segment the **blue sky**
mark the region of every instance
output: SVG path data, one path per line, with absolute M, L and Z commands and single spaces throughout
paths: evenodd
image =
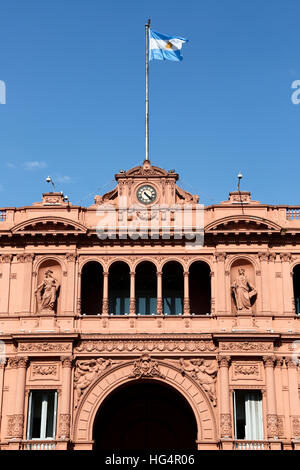
M 93 203 L 93 196 L 110 190 L 114 185 L 114 174 L 121 169 L 128 169 L 144 161 L 145 40 L 144 23 L 150 16 L 153 29 L 161 33 L 186 37 L 190 40 L 183 50 L 182 63 L 154 61 L 150 63 L 150 159 L 153 164 L 180 172 L 180 186 L 191 192 L 199 194 L 201 203 L 208 205 L 227 199 L 229 191 L 236 189 L 238 171 L 244 175 L 240 189 L 251 190 L 253 199 L 272 204 L 299 204 L 299 162 L 300 106 L 292 103 L 292 82 L 300 79 L 300 55 L 299 0 L 172 0 L 116 0 L 112 1 L 90 0 L 10 0 L 1 4 L 0 51 L 0 79 L 6 83 L 6 104 L 0 104 L 0 206 L 18 206 L 31 204 L 41 199 L 41 193 L 50 189 L 44 178 L 51 175 L 57 188 L 68 195 L 72 203 L 87 206 Z

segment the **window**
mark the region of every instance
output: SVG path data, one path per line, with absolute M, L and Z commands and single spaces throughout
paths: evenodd
M 234 401 L 234 413 L 235 435 L 235 439 L 256 440 L 263 440 L 263 433 L 262 402 L 261 391 L 251 390 L 235 390 L 233 395 Z
M 27 440 L 38 439 L 54 439 L 56 434 L 56 422 L 57 400 L 57 391 L 31 391 L 29 397 L 28 417 L 27 434 Z
M 300 314 L 300 265 L 298 265 L 294 267 L 293 274 L 293 280 L 294 296 L 295 308 L 295 312 L 298 314 Z

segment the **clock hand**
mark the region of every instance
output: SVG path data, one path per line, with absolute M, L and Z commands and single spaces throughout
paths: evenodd
M 150 194 L 145 191 L 144 192 L 144 196 L 145 196 L 149 199 L 151 199 L 151 195 L 148 195 Z

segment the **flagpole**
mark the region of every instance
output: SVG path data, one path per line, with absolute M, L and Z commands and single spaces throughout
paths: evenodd
M 150 19 L 147 20 L 149 21 L 145 24 L 146 42 L 146 80 L 145 79 L 146 87 L 145 111 L 145 160 L 149 160 L 149 37 Z

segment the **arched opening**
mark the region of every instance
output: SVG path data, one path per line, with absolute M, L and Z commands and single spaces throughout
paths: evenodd
M 204 262 L 200 261 L 196 261 L 190 266 L 189 273 L 189 284 L 190 306 L 190 312 L 196 314 L 209 314 L 211 311 L 211 283 L 210 268 L 208 264 Z
M 294 294 L 295 312 L 298 314 L 300 314 L 300 265 L 296 265 L 293 270 L 293 284 Z
M 94 446 L 95 450 L 113 450 L 117 449 L 121 451 L 132 450 L 157 450 L 162 449 L 167 450 L 196 450 L 197 424 L 193 411 L 183 396 L 174 389 L 164 384 L 152 381 L 134 382 L 118 388 L 108 396 L 99 409 L 95 419 L 93 431 Z
M 122 262 L 115 262 L 109 269 L 108 291 L 109 301 L 109 314 L 120 315 L 129 314 L 130 288 L 130 274 L 129 267 L 126 263 Z
M 166 315 L 179 315 L 183 313 L 184 282 L 183 275 L 183 268 L 181 264 L 177 262 L 170 261 L 163 266 L 162 275 L 162 284 L 163 306 L 163 313 Z
M 136 267 L 135 282 L 136 313 L 143 315 L 155 314 L 156 312 L 157 283 L 156 268 L 154 264 L 150 262 L 142 262 Z
M 81 274 L 81 313 L 88 315 L 94 315 L 102 313 L 103 284 L 103 268 L 98 262 L 94 261 L 90 261 L 83 266 Z

